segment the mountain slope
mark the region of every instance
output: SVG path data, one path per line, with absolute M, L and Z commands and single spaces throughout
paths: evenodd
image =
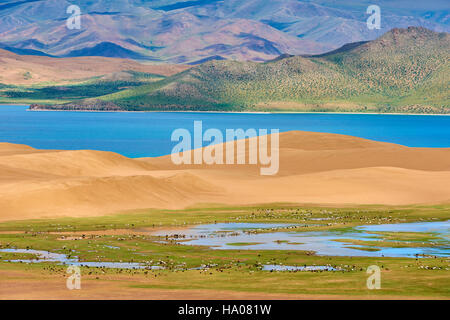
M 381 30 L 368 30 L 366 23 L 368 16 L 366 9 L 374 1 L 330 0 L 302 1 L 298 0 L 225 0 L 221 1 L 211 0 L 101 0 L 97 1 L 85 0 L 72 1 L 62 0 L 42 0 L 22 1 L 4 0 L 0 6 L 0 46 L 10 48 L 16 52 L 25 52 L 20 50 L 31 50 L 52 56 L 81 55 L 103 43 L 110 43 L 129 51 L 120 57 L 148 60 L 159 60 L 174 63 L 189 63 L 217 56 L 240 61 L 266 61 L 274 58 L 281 53 L 294 55 L 323 53 L 341 46 L 347 43 L 372 40 L 393 28 L 404 28 L 410 26 L 419 26 L 440 32 L 450 32 L 450 20 L 448 10 L 448 0 L 430 0 L 425 3 L 403 0 L 379 0 L 375 2 L 382 8 Z M 66 21 L 69 16 L 65 11 L 72 3 L 81 7 L 81 30 L 70 30 L 66 29 Z M 95 55 L 110 55 L 110 50 L 94 50 Z
M 132 51 L 110 42 L 103 42 L 98 44 L 93 47 L 76 50 L 69 52 L 65 57 L 74 57 L 95 56 L 112 57 L 117 58 L 121 58 L 141 60 L 156 60 L 158 59 L 153 59 Z
M 15 54 L 0 48 L 0 84 L 9 85 L 25 85 L 41 84 L 47 82 L 67 83 L 76 80 L 85 80 L 89 78 L 115 74 L 124 71 L 130 71 L 156 74 L 164 76 L 168 76 L 173 75 L 187 69 L 187 66 L 177 65 L 151 65 L 141 64 L 135 61 L 115 58 L 96 57 L 56 58 L 42 56 L 30 55 L 24 56 Z
M 257 110 L 334 111 L 360 111 L 449 113 L 449 86 L 450 36 L 446 33 L 438 33 L 422 28 L 411 27 L 407 29 L 395 29 L 376 40 L 358 45 L 348 46 L 329 55 L 306 57 L 299 56 L 283 58 L 262 64 L 249 62 L 223 61 L 212 61 L 152 84 L 120 92 L 99 98 L 128 110 L 151 110 L 160 109 L 183 110 Z

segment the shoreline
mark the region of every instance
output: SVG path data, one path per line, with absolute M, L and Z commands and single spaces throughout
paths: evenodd
M 426 113 L 395 113 L 373 112 L 335 112 L 327 111 L 329 112 L 320 111 L 314 112 L 316 111 L 195 111 L 185 110 L 181 111 L 167 110 L 157 110 L 141 111 L 119 110 L 121 111 L 113 110 L 59 110 L 47 109 L 31 110 L 27 109 L 26 111 L 35 112 L 83 112 L 106 113 L 202 113 L 225 114 L 339 114 L 344 115 L 348 114 L 355 115 L 394 115 L 417 116 L 450 116 L 450 114 L 434 113 L 430 114 Z M 10 106 L 29 107 L 29 105 L 17 104 L 0 104 L 0 108 L 6 106 Z

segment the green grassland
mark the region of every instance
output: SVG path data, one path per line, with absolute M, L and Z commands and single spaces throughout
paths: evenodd
M 309 231 L 330 229 L 343 231 L 354 226 L 369 224 L 394 223 L 402 223 L 420 221 L 434 221 L 445 220 L 450 217 L 450 207 L 446 205 L 426 206 L 390 207 L 380 206 L 364 206 L 356 208 L 299 207 L 292 204 L 275 204 L 271 205 L 233 207 L 212 206 L 200 208 L 192 208 L 181 210 L 152 209 L 126 212 L 118 214 L 98 217 L 74 218 L 42 219 L 19 221 L 0 222 L 0 231 L 55 232 L 110 230 L 115 229 L 126 229 L 166 227 L 181 227 L 200 224 L 227 222 L 284 223 L 300 224 L 301 230 Z M 325 218 L 330 220 L 315 220 Z
M 354 296 L 381 297 L 386 296 L 436 298 L 450 298 L 449 258 L 420 258 L 344 257 L 318 256 L 312 252 L 289 250 L 239 250 L 240 243 L 236 243 L 236 250 L 217 250 L 202 246 L 188 246 L 171 238 L 161 237 L 141 232 L 163 227 L 170 228 L 217 222 L 252 222 L 291 223 L 300 224 L 299 231 L 328 230 L 343 231 L 358 225 L 423 221 L 442 221 L 450 218 L 450 206 L 431 206 L 395 207 L 369 206 L 350 208 L 302 207 L 290 204 L 275 204 L 262 206 L 193 208 L 185 210 L 144 210 L 101 217 L 16 221 L 0 223 L 0 248 L 25 248 L 55 252 L 78 257 L 80 261 L 136 262 L 162 266 L 165 270 L 137 270 L 94 268 L 82 267 L 83 276 L 93 281 L 108 279 L 112 275 L 124 275 L 142 280 L 138 284 L 130 281 L 128 286 L 144 290 L 150 288 L 224 290 L 250 292 L 265 292 L 289 294 L 335 294 L 349 297 Z M 0 270 L 26 270 L 40 277 L 65 275 L 65 267 L 49 263 L 24 264 L 8 262 L 8 260 L 26 258 L 25 254 L 0 253 Z M 341 271 L 272 272 L 260 270 L 263 264 L 292 265 L 327 265 L 335 267 Z M 433 235 L 416 233 L 376 233 L 386 241 L 438 241 Z M 382 273 L 382 290 L 370 290 L 366 289 L 367 267 L 374 264 L 380 266 Z M 116 230 L 118 234 L 102 234 L 102 230 Z M 365 244 L 357 243 L 364 245 L 363 249 L 371 250 L 372 243 Z M 268 232 L 261 229 L 254 232 Z M 128 229 L 131 233 L 120 229 Z

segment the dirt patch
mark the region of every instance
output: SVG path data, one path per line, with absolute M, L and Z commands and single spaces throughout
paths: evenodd
M 97 299 L 108 300 L 112 299 L 157 300 L 179 299 L 183 300 L 187 297 L 192 300 L 230 300 L 234 299 L 243 300 L 295 300 L 358 299 L 421 299 L 416 297 L 378 296 L 345 296 L 335 295 L 281 294 L 248 292 L 204 290 L 147 289 L 132 287 L 151 283 L 153 280 L 135 276 L 106 276 L 96 280 L 95 277 L 83 277 L 81 290 L 67 290 L 66 285 L 66 278 L 61 275 L 36 274 L 29 271 L 16 271 L 0 270 L 0 277 L 2 281 L 0 288 L 0 300 L 12 299 L 17 300 L 50 300 L 67 299 L 71 300 L 84 299 L 92 300 Z

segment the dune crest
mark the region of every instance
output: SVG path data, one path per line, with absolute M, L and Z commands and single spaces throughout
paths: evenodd
M 154 208 L 179 209 L 202 203 L 239 204 L 248 204 L 282 202 L 328 204 L 377 204 L 396 205 L 441 203 L 450 202 L 450 148 L 413 148 L 342 135 L 293 131 L 280 134 L 280 172 L 274 176 L 259 176 L 259 166 L 249 165 L 174 165 L 169 156 L 154 158 L 131 159 L 111 152 L 91 151 L 71 151 L 37 150 L 26 146 L 0 143 L 0 221 L 63 216 L 88 216 L 109 214 L 131 209 Z
M 138 174 L 152 169 L 152 165 L 145 163 L 136 161 L 125 157 L 116 153 L 108 152 L 84 150 L 78 151 L 58 151 L 22 154 L 11 154 L 0 157 L 0 164 L 19 169 L 37 168 L 39 172 L 62 176 L 71 176 L 75 177 L 84 176 L 108 176 Z

